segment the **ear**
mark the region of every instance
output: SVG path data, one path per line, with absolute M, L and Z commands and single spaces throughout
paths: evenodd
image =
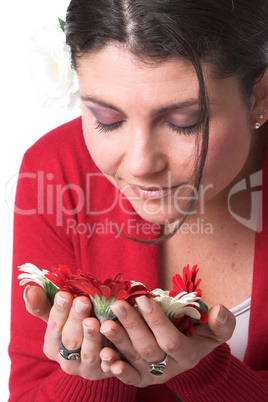
M 253 90 L 252 98 L 251 121 L 251 128 L 256 129 L 260 128 L 268 119 L 268 66 L 264 75 L 260 81 L 256 84 Z

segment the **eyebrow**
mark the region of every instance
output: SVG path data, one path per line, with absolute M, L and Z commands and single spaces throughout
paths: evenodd
M 188 107 L 195 106 L 199 106 L 199 100 L 193 99 L 194 100 L 190 100 L 172 104 L 153 111 L 153 115 L 155 115 L 163 113 L 170 110 L 178 109 L 182 109 Z M 81 95 L 81 100 L 84 101 L 89 101 L 100 106 L 114 110 L 118 112 L 118 113 L 125 114 L 123 111 L 111 104 L 92 97 L 90 96 Z

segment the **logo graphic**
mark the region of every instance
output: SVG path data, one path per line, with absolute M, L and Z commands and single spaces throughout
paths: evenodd
M 249 176 L 249 188 L 247 185 L 246 179 L 244 179 L 239 182 L 235 184 L 229 193 L 228 198 L 228 208 L 230 213 L 233 217 L 235 219 L 244 226 L 248 228 L 257 232 L 261 232 L 263 220 L 262 219 L 263 215 L 262 214 L 263 209 L 262 196 L 262 192 L 259 188 L 262 184 L 262 171 L 259 171 Z M 231 209 L 231 197 L 236 194 L 242 191 L 247 191 L 250 190 L 251 207 L 249 220 L 240 216 Z

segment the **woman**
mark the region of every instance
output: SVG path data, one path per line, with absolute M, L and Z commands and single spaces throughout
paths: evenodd
M 268 339 L 266 290 L 268 283 L 267 268 L 267 211 L 263 212 L 262 221 L 260 203 L 267 200 L 267 158 L 265 154 L 267 137 L 268 95 L 267 51 L 268 43 L 268 5 L 267 1 L 154 1 L 90 1 L 72 0 L 68 9 L 65 31 L 72 53 L 73 64 L 78 73 L 82 106 L 82 117 L 44 136 L 24 156 L 16 199 L 14 247 L 13 313 L 10 352 L 13 363 L 10 382 L 11 400 L 68 400 L 117 401 L 152 400 L 268 400 Z M 100 325 L 96 318 L 90 317 L 91 305 L 86 297 L 73 298 L 68 292 L 58 292 L 53 308 L 41 288 L 29 287 L 25 290 L 26 313 L 17 281 L 17 266 L 28 261 L 44 269 L 64 264 L 74 271 L 90 272 L 100 278 L 112 277 L 121 270 L 127 279 L 142 281 L 150 290 L 156 288 L 171 289 L 171 278 L 187 264 L 200 266 L 204 302 L 210 307 L 208 326 L 197 326 L 193 337 L 185 336 L 168 320 L 158 305 L 144 296 L 136 299 L 143 318 L 126 302 L 115 302 L 112 308 L 120 323 L 107 321 Z M 235 318 L 230 310 L 245 302 L 250 310 L 250 323 L 245 315 L 245 328 L 239 324 L 235 332 L 238 341 L 230 348 L 225 342 L 231 338 L 235 325 Z M 163 375 L 155 376 L 149 370 L 153 363 L 162 363 Z M 264 197 L 257 200 L 250 187 L 256 192 L 262 176 Z M 119 352 L 102 346 L 103 336 L 115 344 Z M 78 360 L 67 360 L 74 350 Z

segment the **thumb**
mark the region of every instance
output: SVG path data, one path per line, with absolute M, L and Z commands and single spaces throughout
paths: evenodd
M 213 333 L 213 338 L 220 343 L 226 342 L 231 338 L 236 325 L 236 321 L 235 317 L 232 312 L 222 305 L 216 305 L 210 309 L 208 320 L 208 324 L 210 328 Z
M 24 298 L 27 311 L 31 314 L 42 319 L 47 323 L 48 319 L 51 307 L 51 304 L 45 292 L 42 288 L 35 286 L 27 286 L 24 291 Z

